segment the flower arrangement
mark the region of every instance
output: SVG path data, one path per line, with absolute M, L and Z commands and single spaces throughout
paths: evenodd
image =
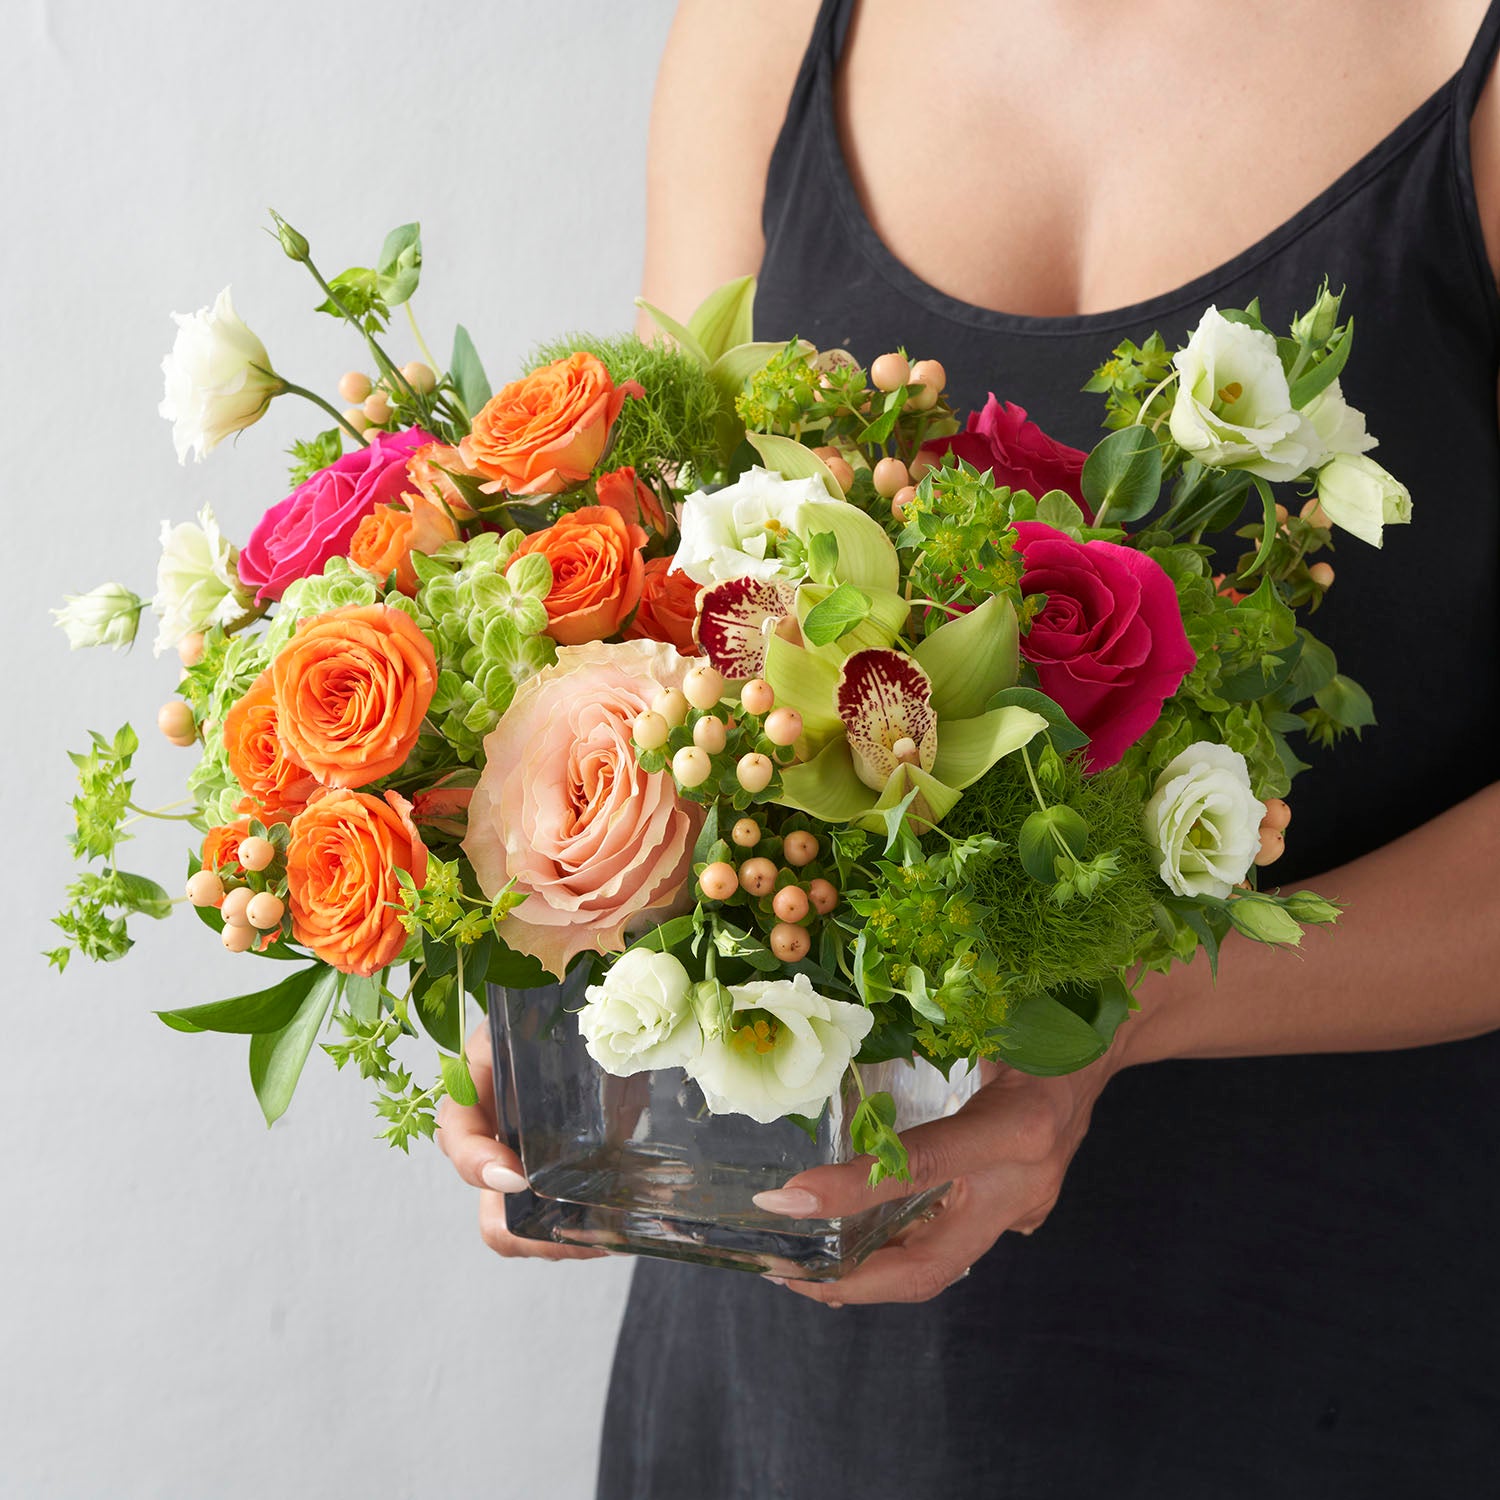
M 859 1065 L 915 1056 L 943 1068 L 987 1058 L 1038 1074 L 1077 1070 L 1101 1056 L 1131 1012 L 1140 976 L 1217 949 L 1231 928 L 1260 943 L 1291 944 L 1338 909 L 1318 895 L 1264 888 L 1287 837 L 1298 737 L 1321 745 L 1373 723 L 1370 701 L 1307 626 L 1334 579 L 1323 553 L 1338 527 L 1371 544 L 1411 513 L 1407 491 L 1367 455 L 1375 442 L 1339 388 L 1353 329 L 1326 283 L 1285 333 L 1265 327 L 1259 309 L 1207 310 L 1185 347 L 1123 343 L 1093 375 L 1107 433 L 1089 455 L 1059 444 L 994 396 L 960 427 L 940 362 L 753 340 L 751 279 L 720 287 L 685 324 L 649 309 L 669 339 L 585 338 L 549 346 L 495 394 L 462 327 L 445 370 L 429 353 L 401 366 L 388 351 L 392 309 L 409 304 L 422 268 L 417 225 L 393 231 L 375 265 L 324 279 L 304 238 L 278 217 L 280 245 L 319 282 L 323 311 L 355 331 L 374 368 L 339 382 L 344 409 L 281 376 L 224 291 L 211 309 L 179 319 L 162 402 L 180 458 L 204 456 L 288 393 L 309 398 L 333 423 L 293 448 L 292 488 L 235 548 L 209 512 L 165 530 L 155 597 L 107 583 L 56 612 L 74 645 L 129 645 L 148 606 L 183 673 L 158 722 L 168 741 L 196 751 L 186 815 L 198 830 L 183 900 L 229 949 L 271 961 L 267 983 L 231 999 L 161 1013 L 171 1027 L 249 1034 L 252 1078 L 268 1121 L 283 1112 L 313 1043 L 375 1084 L 383 1134 L 399 1148 L 432 1131 L 438 1098 L 475 1099 L 462 1038 L 492 984 L 520 989 L 590 967 L 578 1028 L 595 1063 L 613 1076 L 681 1067 L 711 1110 L 810 1127 L 851 1076 L 862 1097 L 851 1130 L 876 1179 L 906 1172 L 890 1096 L 864 1092 Z M 138 738 L 128 725 L 79 754 L 74 847 L 85 868 L 70 889 L 54 963 L 124 956 L 130 917 L 164 918 L 176 902 L 159 883 L 121 869 Z M 438 1046 L 435 1072 L 402 1050 L 423 1032 Z M 1272 487 L 1300 486 L 1295 514 Z

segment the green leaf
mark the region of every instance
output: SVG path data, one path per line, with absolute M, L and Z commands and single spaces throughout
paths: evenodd
M 1111 1043 L 1118 1026 L 1130 1015 L 1130 991 L 1120 978 L 1113 975 L 1095 984 L 1065 986 L 1055 991 L 1055 998 L 1091 1025 L 1107 1044 Z
M 1074 1011 L 1050 995 L 1034 994 L 1021 999 L 999 1031 L 998 1050 L 1002 1060 L 1021 1071 L 1036 1076 L 1056 1076 L 1076 1071 L 1097 1060 L 1109 1045 L 1097 1029 Z
M 735 348 L 749 343 L 753 336 L 753 306 L 756 289 L 756 277 L 744 276 L 721 285 L 707 295 L 689 319 L 688 330 L 702 352 L 706 363 L 711 363 Z
M 1063 490 L 1051 490 L 1037 500 L 1035 520 L 1050 525 L 1076 538 L 1087 522 L 1085 515 L 1074 499 Z
M 690 329 L 644 298 L 636 297 L 635 305 L 649 314 L 658 327 L 675 341 L 683 353 L 691 357 L 706 368 L 712 363 L 706 351 Z
M 1317 693 L 1330 683 L 1337 672 L 1336 658 L 1332 650 L 1304 628 L 1299 627 L 1298 635 L 1302 643 L 1290 680 L 1296 695 L 1294 702 Z
M 829 646 L 862 623 L 870 614 L 872 602 L 869 596 L 851 584 L 843 583 L 837 586 L 829 596 L 812 608 L 802 623 L 802 633 L 812 646 Z
M 123 871 L 115 871 L 112 884 L 122 899 L 112 904 L 160 920 L 170 915 L 172 907 L 171 899 L 162 886 L 146 877 Z
M 1028 744 L 1048 726 L 1042 715 L 1012 706 L 989 710 L 973 718 L 941 720 L 938 727 L 937 746 L 931 773 L 936 780 L 955 790 L 962 790 L 976 781 L 1001 759 Z
M 1089 736 L 1077 728 L 1058 704 L 1040 691 L 1024 687 L 1011 687 L 998 693 L 988 700 L 986 708 L 990 710 L 1006 707 L 1019 707 L 1040 715 L 1047 721 L 1047 733 L 1055 749 L 1062 755 L 1081 748 L 1089 744 Z
M 491 399 L 492 390 L 477 352 L 469 334 L 462 324 L 455 329 L 449 372 L 463 405 L 472 417 Z
M 810 579 L 816 584 L 830 584 L 834 582 L 834 575 L 839 559 L 839 543 L 832 531 L 813 533 L 808 550 L 808 570 Z
M 1328 356 L 1301 376 L 1290 388 L 1291 405 L 1299 410 L 1331 384 L 1338 376 L 1346 364 L 1353 340 L 1354 321 L 1350 317 L 1336 343 L 1330 343 Z
M 1077 811 L 1063 803 L 1033 812 L 1023 823 L 1018 836 L 1018 852 L 1022 865 L 1033 878 L 1044 884 L 1053 884 L 1057 880 L 1056 861 L 1064 853 L 1058 839 L 1076 861 L 1085 857 L 1089 825 Z
M 1315 703 L 1342 728 L 1356 730 L 1374 725 L 1376 721 L 1371 700 L 1366 691 L 1350 678 L 1336 673 L 1327 683 L 1314 694 Z
M 320 974 L 331 972 L 324 965 L 315 964 L 290 976 L 268 989 L 206 1004 L 155 1012 L 163 1022 L 174 1029 L 187 1032 L 211 1031 L 234 1034 L 254 1034 L 279 1031 L 293 1019 Z
M 422 260 L 419 223 L 410 223 L 392 230 L 385 239 L 376 268 L 378 289 L 387 306 L 396 306 L 407 301 L 417 288 Z
M 337 993 L 341 976 L 331 968 L 323 967 L 319 971 L 292 1019 L 279 1030 L 254 1034 L 250 1041 L 249 1062 L 251 1081 L 268 1125 L 280 1117 L 289 1105 L 307 1057 Z
M 1145 516 L 1155 505 L 1160 491 L 1162 467 L 1161 449 L 1155 435 L 1144 427 L 1130 426 L 1109 434 L 1093 449 L 1082 469 L 1081 486 L 1085 497 L 1094 508 L 1096 521 L 1120 524 Z
M 773 356 L 781 354 L 787 347 L 784 342 L 748 342 L 727 350 L 712 361 L 708 368 L 708 376 L 723 397 L 727 405 L 732 407 L 734 400 L 742 391 L 747 380 L 763 368 Z M 813 345 L 803 343 L 801 347 L 808 353 L 813 352 Z M 738 425 L 737 430 L 742 433 L 742 425 Z
M 819 1137 L 821 1116 L 817 1118 L 813 1118 L 795 1114 L 788 1114 L 785 1118 L 807 1135 L 815 1145 Z
M 430 972 L 418 981 L 413 993 L 414 1009 L 423 1028 L 440 1047 L 452 1052 L 461 1050 L 463 1041 L 460 1014 L 461 1007 L 455 972 L 435 976 Z
M 498 939 L 485 976 L 487 982 L 503 988 L 516 989 L 534 988 L 557 983 L 557 977 L 549 973 L 534 956 L 515 952 Z
M 461 1051 L 458 1055 L 440 1054 L 440 1066 L 445 1088 L 450 1098 L 460 1106 L 472 1106 L 478 1102 L 478 1092 L 469 1069 L 465 1055 Z
M 719 804 L 716 800 L 710 806 L 694 848 L 692 858 L 692 863 L 710 862 L 710 852 L 719 840 Z
M 839 545 L 839 560 L 835 576 L 838 580 L 872 592 L 898 595 L 902 584 L 898 554 L 884 527 L 862 508 L 850 502 L 838 500 L 833 503 L 809 502 L 799 507 L 793 522 L 794 529 L 809 545 L 818 534 L 831 532 Z M 790 445 L 809 454 L 820 467 L 823 461 L 798 445 Z
M 1279 663 L 1268 670 L 1265 662 L 1253 662 L 1247 667 L 1222 680 L 1215 690 L 1218 696 L 1232 703 L 1251 702 L 1270 695 L 1283 686 L 1293 675 L 1302 651 L 1304 636 L 1293 637 L 1290 645 L 1279 652 Z
M 692 915 L 686 914 L 671 919 L 647 931 L 630 947 L 659 952 L 667 952 L 690 940 L 694 934 L 695 926 Z

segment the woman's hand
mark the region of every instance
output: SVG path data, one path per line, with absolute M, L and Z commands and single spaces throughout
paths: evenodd
M 849 1214 L 949 1182 L 953 1184 L 934 1217 L 916 1223 L 893 1242 L 873 1253 L 857 1270 L 838 1282 L 779 1282 L 800 1295 L 836 1307 L 854 1303 L 929 1301 L 959 1279 L 1008 1230 L 1029 1234 L 1043 1223 L 1058 1199 L 1068 1165 L 1088 1129 L 1093 1104 L 1121 1062 L 1116 1048 L 1101 1060 L 1075 1074 L 1039 1079 L 1000 1065 L 982 1064 L 983 1085 L 957 1114 L 901 1133 L 910 1155 L 911 1183 L 888 1180 L 873 1190 L 867 1186 L 869 1159 L 813 1169 L 794 1176 L 781 1190 L 757 1196 L 758 1206 L 795 1217 L 831 1217 Z
M 491 1042 L 487 1020 L 470 1034 L 466 1049 L 470 1070 L 479 1096 L 477 1105 L 464 1107 L 445 1097 L 438 1106 L 436 1141 L 463 1180 L 480 1190 L 479 1221 L 481 1236 L 491 1249 L 505 1257 L 543 1258 L 553 1260 L 598 1258 L 605 1251 L 519 1238 L 508 1232 L 505 1219 L 505 1194 L 528 1188 L 519 1158 L 496 1139 Z

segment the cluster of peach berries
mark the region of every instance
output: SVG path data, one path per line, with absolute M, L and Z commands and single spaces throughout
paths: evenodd
M 277 859 L 277 850 L 270 840 L 254 834 L 240 840 L 234 858 L 243 871 L 256 879 L 226 885 L 226 879 L 234 881 L 227 868 L 197 870 L 186 882 L 186 898 L 196 907 L 217 908 L 224 922 L 221 937 L 224 947 L 233 952 L 246 952 L 259 940 L 273 941 L 286 913 L 285 897 L 268 887 L 271 882 L 265 875 Z
M 386 376 L 373 381 L 364 372 L 349 370 L 338 381 L 338 391 L 342 399 L 352 404 L 342 413 L 345 423 L 362 434 L 372 429 L 383 430 L 389 426 L 394 415 L 389 396 L 401 387 L 394 377 Z M 430 395 L 437 387 L 437 375 L 425 362 L 413 361 L 400 368 L 400 381 L 418 395 Z
M 943 364 L 930 358 L 912 363 L 899 351 L 882 354 L 873 361 L 868 372 L 871 384 L 878 390 L 887 393 L 910 387 L 903 409 L 916 412 L 929 411 L 936 405 L 946 387 L 947 377 Z M 872 465 L 871 476 L 876 493 L 890 503 L 892 518 L 901 522 L 915 493 L 915 486 L 934 464 L 920 451 L 909 464 L 896 456 L 882 456 Z M 813 449 L 846 496 L 854 483 L 854 469 L 844 450 L 830 444 Z
M 702 663 L 689 670 L 681 689 L 663 688 L 633 722 L 633 738 L 637 751 L 661 753 L 679 787 L 689 792 L 708 789 L 715 770 L 714 758 L 725 755 L 735 734 L 743 745 L 764 739 L 783 761 L 790 758 L 791 748 L 802 734 L 802 718 L 794 709 L 776 707 L 774 692 L 767 683 L 757 678 L 744 684 L 738 699 L 746 719 L 742 721 L 721 706 L 726 692 L 726 678 L 711 666 Z M 777 763 L 761 749 L 747 749 L 734 760 L 734 776 L 739 788 L 752 797 L 767 791 L 774 777 Z M 672 746 L 675 731 L 687 731 L 692 742 Z
M 753 903 L 770 902 L 770 915 L 776 918 L 767 940 L 774 957 L 791 964 L 807 957 L 812 944 L 807 925 L 814 916 L 827 916 L 839 905 L 839 891 L 832 882 L 821 876 L 806 879 L 806 872 L 822 852 L 817 836 L 806 830 L 790 830 L 780 841 L 781 866 L 768 856 L 750 854 L 767 836 L 756 818 L 741 817 L 732 827 L 729 841 L 738 850 L 749 854 L 737 867 L 728 860 L 716 860 L 706 865 L 697 878 L 701 897 L 714 902 L 728 902 L 742 892 Z
M 1256 867 L 1265 867 L 1275 862 L 1285 851 L 1285 831 L 1291 822 L 1291 811 L 1289 805 L 1281 798 L 1271 798 L 1265 804 L 1266 812 L 1259 829 L 1260 846 L 1254 860 Z

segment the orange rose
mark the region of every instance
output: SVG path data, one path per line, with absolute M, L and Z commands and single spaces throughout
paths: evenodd
M 350 558 L 356 564 L 383 579 L 395 572 L 397 590 L 415 598 L 419 581 L 410 557 L 414 551 L 429 556 L 445 543 L 458 538 L 458 528 L 442 507 L 417 494 L 404 496 L 410 508 L 402 509 L 389 505 L 379 506 L 361 521 L 351 539 Z
M 457 480 L 468 480 L 471 486 L 478 484 L 485 477 L 469 469 L 459 449 L 450 445 L 434 442 L 417 449 L 408 460 L 407 469 L 408 477 L 422 495 L 437 504 L 445 505 L 460 517 L 473 513 L 469 496 Z
M 672 644 L 683 656 L 702 654 L 694 635 L 701 586 L 682 571 L 670 572 L 672 557 L 657 557 L 645 563 L 642 594 L 635 618 L 625 633 L 625 639 L 648 639 Z
M 293 822 L 287 857 L 287 875 L 293 936 L 322 960 L 344 973 L 368 976 L 396 959 L 408 937 L 398 918 L 401 897 L 397 869 L 407 871 L 419 887 L 426 882 L 427 851 L 410 817 L 410 804 L 396 792 L 386 792 L 383 800 L 367 793 L 336 789 L 319 792 Z
M 645 530 L 628 522 L 612 507 L 595 505 L 563 516 L 553 525 L 526 537 L 513 556 L 517 558 L 533 552 L 545 556 L 552 567 L 553 585 L 544 602 L 549 621 L 546 633 L 561 645 L 576 645 L 603 639 L 619 631 L 641 597 L 644 569 L 641 549 L 647 540 Z
M 601 457 L 611 428 L 627 396 L 644 394 L 634 381 L 616 389 L 604 364 L 595 356 L 581 350 L 507 385 L 475 415 L 471 432 L 462 442 L 459 450 L 468 467 L 486 476 L 485 491 L 519 495 L 554 494 L 586 480 Z
M 660 499 L 654 491 L 637 477 L 635 469 L 630 465 L 597 476 L 595 487 L 599 503 L 618 510 L 627 521 L 641 525 L 647 525 L 663 536 L 667 530 L 667 520 Z
M 208 870 L 222 870 L 232 866 L 239 867 L 238 851 L 241 842 L 249 833 L 249 819 L 242 819 L 231 825 L 221 825 L 210 828 L 204 838 L 201 854 L 201 867 Z
M 252 812 L 264 823 L 290 822 L 316 788 L 318 780 L 302 765 L 288 757 L 279 733 L 271 670 L 267 669 L 226 715 L 223 732 L 230 770 L 248 794 L 238 810 Z
M 288 753 L 326 786 L 364 786 L 394 772 L 404 763 L 415 742 L 436 686 L 436 659 L 431 644 L 409 616 L 395 607 L 378 604 L 338 609 L 303 623 L 270 666 L 278 731 Z

